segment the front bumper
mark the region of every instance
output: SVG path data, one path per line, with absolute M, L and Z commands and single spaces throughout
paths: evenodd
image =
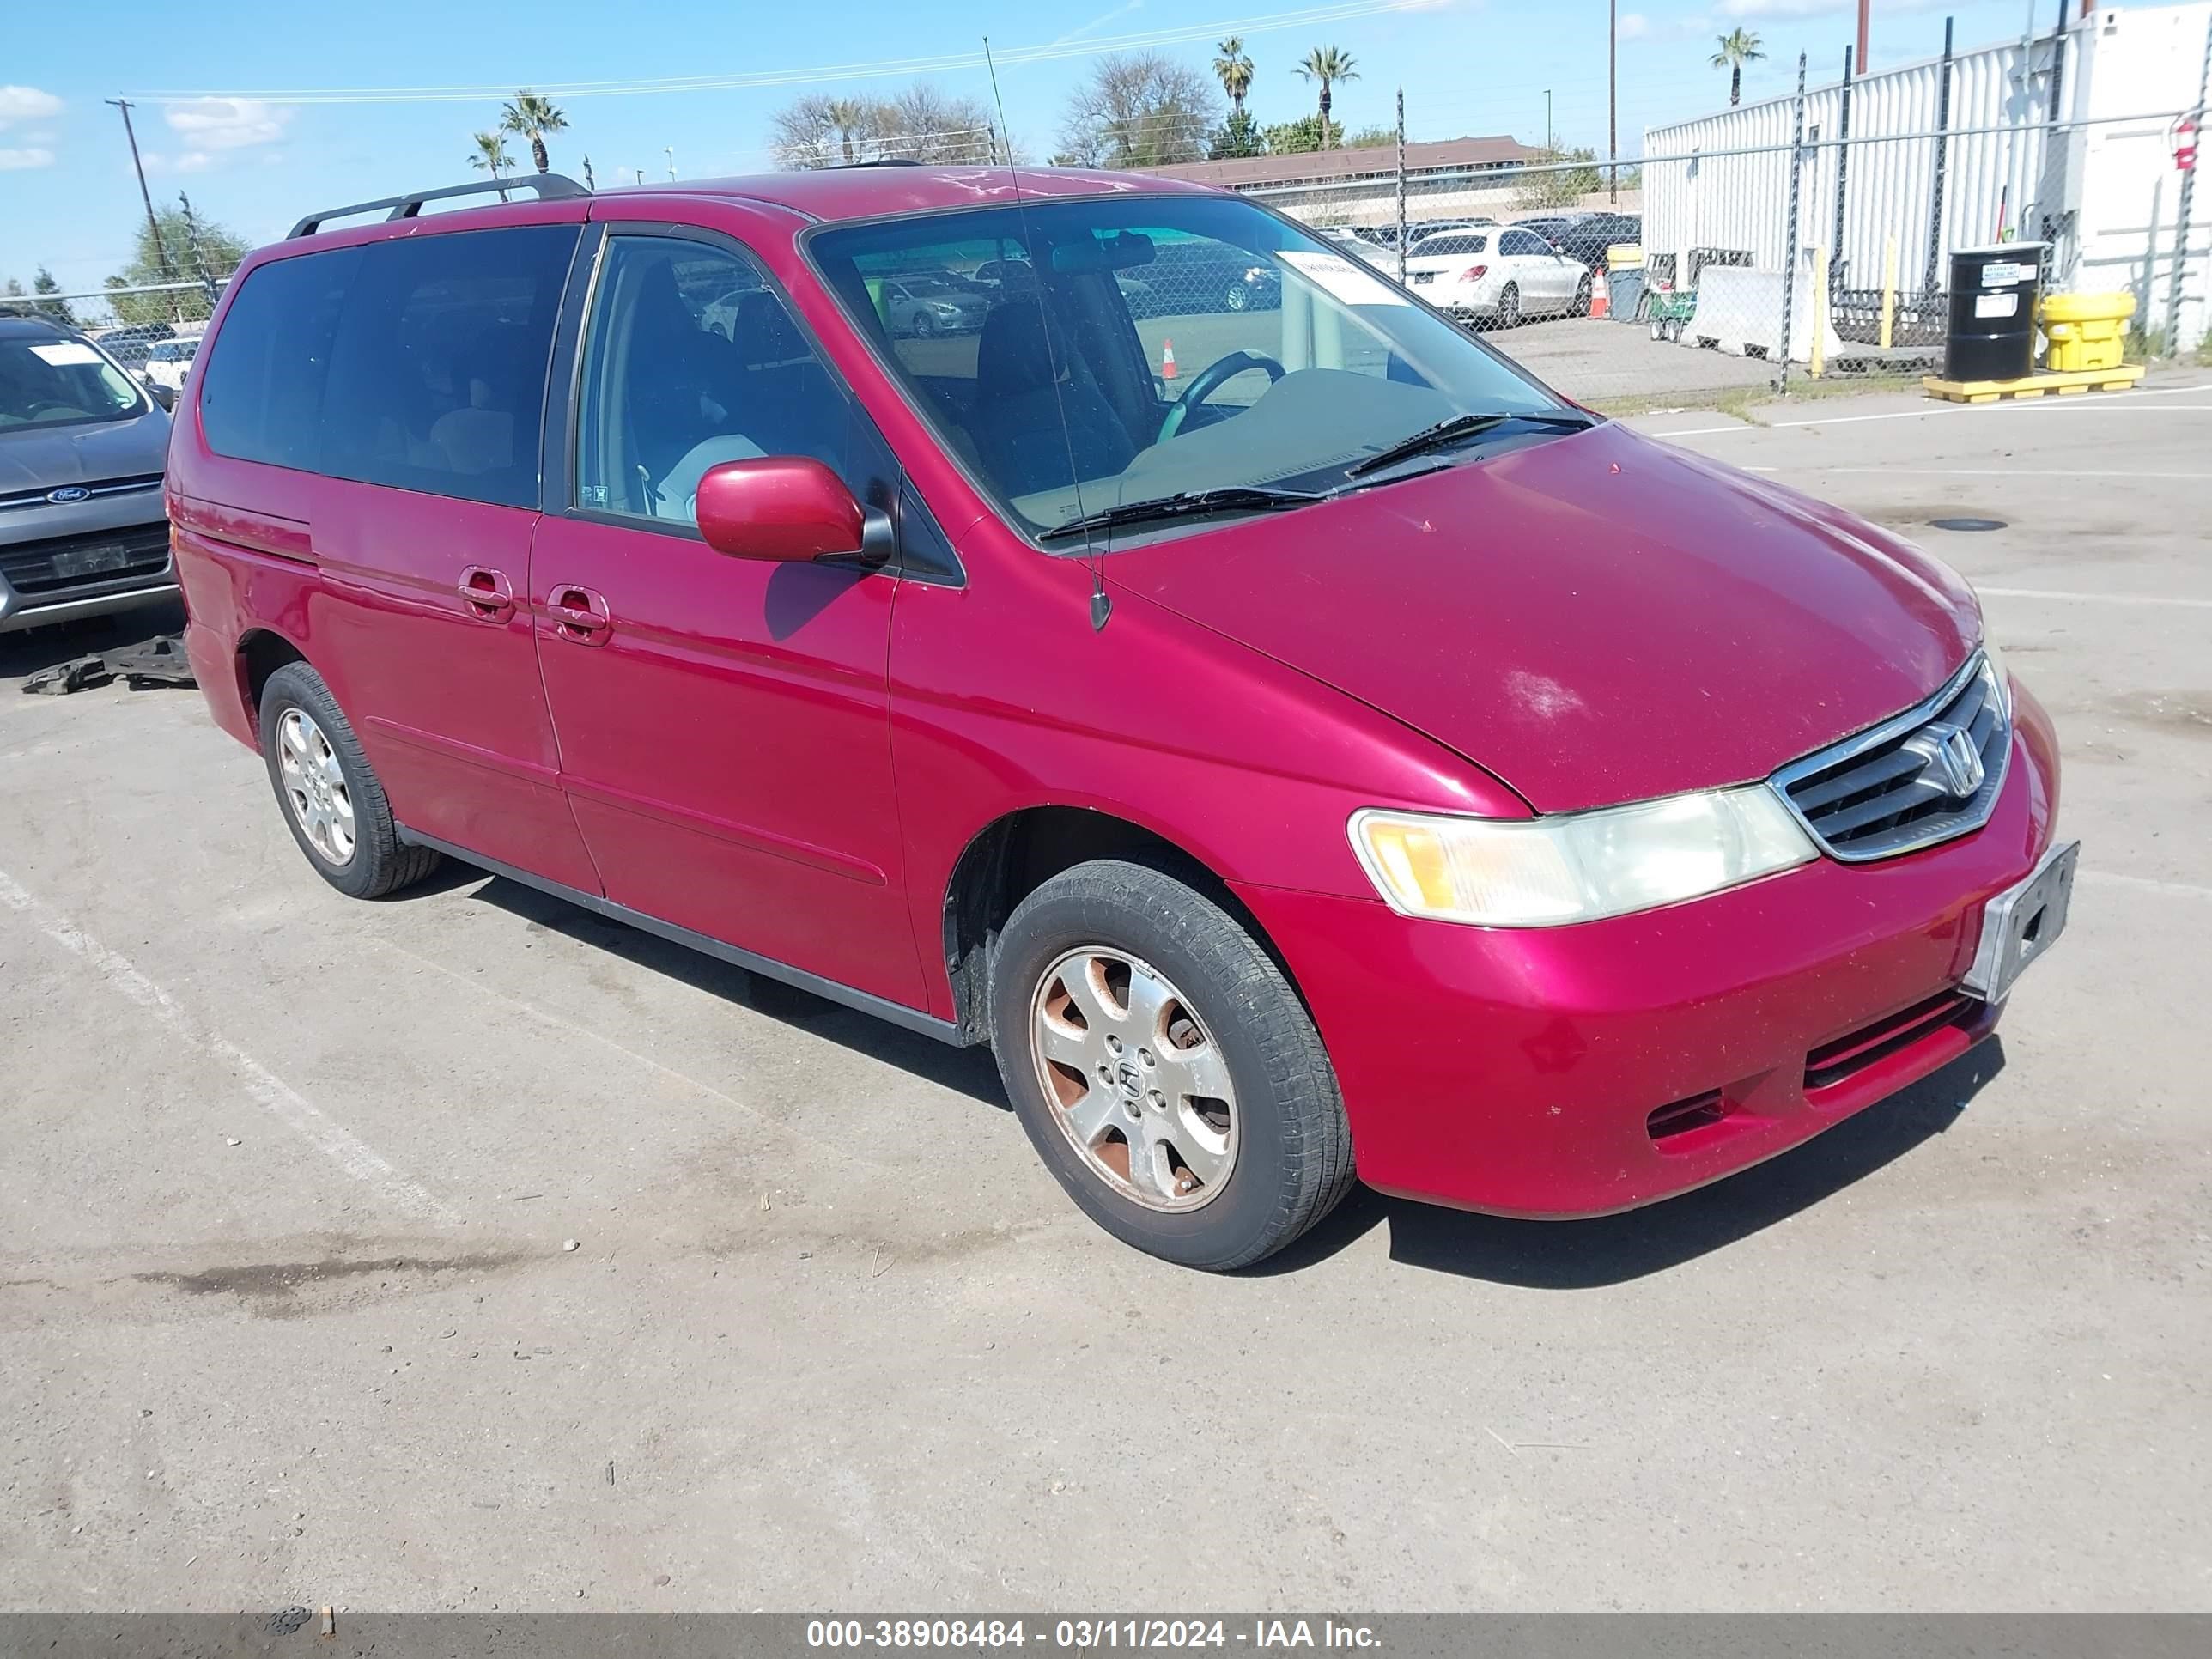
M 1954 995 L 1976 953 L 1981 905 L 2031 871 L 2051 842 L 2058 796 L 2057 746 L 2047 716 L 2029 694 L 2016 689 L 2013 766 L 1990 821 L 1970 836 L 1876 864 L 1848 866 L 1826 859 L 1738 889 L 1647 913 L 1560 928 L 1501 931 L 1409 920 L 1376 902 L 1249 886 L 1237 890 L 1289 959 L 1337 1069 L 1362 1180 L 1388 1193 L 1498 1213 L 1559 1217 L 1618 1212 L 1691 1189 L 1784 1152 L 1944 1065 L 1993 1030 L 2001 1009 Z
M 11 510 L 0 526 L 0 634 L 110 614 L 176 598 L 179 589 L 158 495 L 136 490 L 69 506 Z M 57 557 L 89 548 L 102 549 L 115 567 L 68 573 L 54 562 Z M 149 505 L 157 516 L 146 518 Z

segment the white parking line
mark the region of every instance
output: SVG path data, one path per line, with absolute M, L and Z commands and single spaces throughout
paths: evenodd
M 2164 894 L 2212 900 L 2212 887 L 2122 874 L 2083 867 L 2078 872 L 2079 878 L 2094 884 L 2125 886 Z
M 688 1074 L 631 1048 L 599 1032 L 579 1025 L 574 1020 L 550 1012 L 386 939 L 372 937 L 374 944 L 514 1009 L 543 1025 L 574 1037 L 581 1036 L 635 1063 L 778 1128 L 786 1127 L 731 1095 Z
M 1977 594 L 2069 603 L 2100 603 L 2162 607 L 2212 608 L 2212 599 L 2088 592 L 1987 586 L 1976 584 L 1974 589 Z
M 2212 393 L 2212 386 L 2191 385 L 2110 393 L 2086 393 L 2059 398 L 2045 398 L 1981 404 L 1937 403 L 1927 408 L 1860 415 L 1811 417 L 1797 420 L 1760 422 L 1744 422 L 1647 434 L 1662 439 L 1769 430 L 1779 430 L 1954 415 L 1995 415 L 2034 411 L 2128 410 L 2146 398 Z M 2163 414 L 2212 411 L 2212 403 L 2198 404 L 2161 404 L 2139 412 Z
M 693 1076 L 634 1049 L 570 1017 L 556 1014 L 386 939 L 372 936 L 372 942 L 415 964 L 434 972 L 513 1009 L 573 1042 L 578 1037 L 592 1042 L 623 1058 L 738 1112 L 771 1135 L 785 1137 L 810 1149 L 872 1166 L 876 1160 L 854 1153 L 849 1145 L 817 1137 Z
M 1796 471 L 1827 476 L 1887 476 L 1996 477 L 2030 480 L 2037 478 L 2212 482 L 2212 472 L 2164 472 L 2116 471 L 2056 471 L 2026 464 L 2012 468 L 1976 469 L 1926 469 L 1882 467 L 1837 467 L 1814 464 L 1790 468 L 1768 465 L 1746 466 L 1741 470 L 1756 473 Z
M 447 1224 L 461 1225 L 462 1217 L 295 1091 L 236 1044 L 204 1027 L 167 992 L 127 959 L 33 896 L 3 871 L 0 871 L 0 905 L 23 915 L 46 936 L 87 963 L 110 987 L 149 1013 L 184 1044 L 223 1064 L 240 1076 L 250 1097 L 397 1210 Z

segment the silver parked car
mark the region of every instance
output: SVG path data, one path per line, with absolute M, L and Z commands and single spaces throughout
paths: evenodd
M 883 280 L 880 289 L 883 313 L 891 333 L 927 337 L 933 334 L 969 332 L 981 329 L 991 303 L 986 295 L 945 276 L 920 276 Z
M 0 314 L 0 633 L 118 611 L 172 598 L 176 592 L 161 488 L 171 422 L 162 404 L 100 349 L 76 332 L 44 320 Z

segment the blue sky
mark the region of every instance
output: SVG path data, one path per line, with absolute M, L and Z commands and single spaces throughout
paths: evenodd
M 1218 33 L 1240 32 L 1258 69 L 1249 105 L 1263 123 L 1310 112 L 1314 90 L 1291 70 L 1310 46 L 1334 43 L 1355 55 L 1364 77 L 1337 90 L 1336 114 L 1353 127 L 1389 120 L 1395 87 L 1405 88 L 1412 137 L 1502 132 L 1540 143 L 1548 87 L 1559 141 L 1605 149 L 1607 87 L 1605 0 L 1431 0 L 1386 10 L 1371 0 L 1346 0 L 1316 17 L 1316 0 L 983 0 L 961 7 L 852 0 L 758 8 L 718 0 L 659 0 L 648 6 L 569 0 L 484 9 L 426 0 L 319 8 L 289 0 L 232 0 L 189 14 L 138 0 L 107 0 L 87 30 L 0 32 L 0 280 L 47 264 L 67 288 L 92 287 L 127 258 L 141 210 L 118 112 L 101 100 L 131 95 L 151 189 L 164 202 L 186 190 L 197 211 L 260 242 L 312 208 L 468 179 L 469 135 L 496 121 L 494 94 L 420 96 L 426 88 L 554 88 L 573 125 L 552 143 L 555 169 L 576 173 L 588 152 L 601 185 L 665 177 L 669 146 L 679 176 L 707 176 L 765 168 L 769 112 L 807 91 L 887 91 L 914 77 L 988 101 L 982 69 L 954 62 L 923 76 L 861 72 L 896 61 L 965 57 L 991 35 L 1012 131 L 1032 157 L 1051 153 L 1066 94 L 1096 60 L 1084 52 L 1137 34 L 1190 32 L 1200 37 L 1158 48 L 1205 68 Z M 1725 105 L 1726 74 L 1707 66 L 1715 35 L 1739 25 L 1759 33 L 1770 56 L 1746 74 L 1746 101 L 1788 89 L 1799 50 L 1810 52 L 1814 81 L 1835 78 L 1856 26 L 1853 0 L 1620 0 L 1620 147 L 1632 155 L 1644 128 Z M 1957 17 L 1961 47 L 2018 33 L 2022 0 L 1875 0 L 1872 33 L 1876 68 L 1936 54 L 1947 9 Z M 586 83 L 773 75 L 784 83 L 591 95 Z M 299 94 L 362 90 L 415 92 L 404 101 L 315 102 Z M 1048 46 L 1060 55 L 1008 64 L 1002 55 Z M 2040 0 L 2036 25 L 2050 27 L 2057 0 Z

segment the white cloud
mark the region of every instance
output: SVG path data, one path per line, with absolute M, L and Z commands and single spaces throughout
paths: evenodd
M 153 173 L 190 173 L 205 171 L 214 164 L 215 157 L 205 150 L 188 150 L 174 155 L 148 151 L 143 156 L 143 165 L 148 172 Z
M 1625 40 L 1644 38 L 1650 33 L 1650 21 L 1644 14 L 1632 12 L 1620 15 L 1616 27 L 1616 38 Z
M 167 125 L 198 152 L 241 149 L 276 142 L 296 112 L 256 100 L 209 97 L 167 105 L 162 112 Z
M 53 165 L 55 155 L 52 149 L 44 148 L 0 148 L 0 172 L 42 168 Z
M 18 85 L 0 85 L 0 129 L 4 129 L 18 122 L 51 118 L 61 112 L 64 104 L 58 97 L 34 88 Z

